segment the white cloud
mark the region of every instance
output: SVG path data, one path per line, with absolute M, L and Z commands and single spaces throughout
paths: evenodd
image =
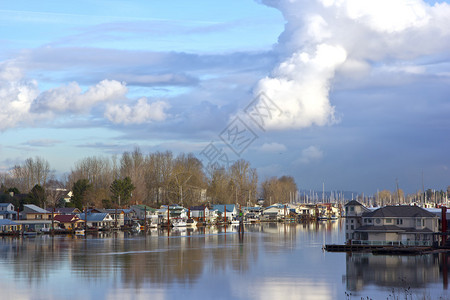
M 48 110 L 54 112 L 63 112 L 67 111 L 74 112 L 88 112 L 92 107 L 101 102 L 107 102 L 125 98 L 125 96 L 128 91 L 125 84 L 114 80 L 103 80 L 94 86 L 90 87 L 87 91 L 83 93 L 82 90 L 76 82 L 73 82 L 65 86 L 51 89 L 40 94 L 36 100 L 34 106 L 34 110 L 40 112 L 46 111 Z
M 155 121 L 164 121 L 167 117 L 165 110 L 169 108 L 169 105 L 165 102 L 159 101 L 152 103 L 148 103 L 146 98 L 144 97 L 139 99 L 137 103 L 133 106 L 126 105 L 109 105 L 105 112 L 105 117 L 114 123 L 129 124 L 138 124 L 150 122 Z
M 424 56 L 448 52 L 450 48 L 450 5 L 444 3 L 436 4 L 432 6 L 420 0 L 379 1 L 365 0 L 300 0 L 296 1 L 288 0 L 273 1 L 265 0 L 262 2 L 281 10 L 287 22 L 285 30 L 280 37 L 278 48 L 282 57 L 281 61 L 273 70 L 271 75 L 260 80 L 254 89 L 255 94 L 265 93 L 284 113 L 267 120 L 266 129 L 298 129 L 315 125 L 322 126 L 335 122 L 334 114 L 335 110 L 329 99 L 330 90 L 337 73 L 357 81 L 371 74 L 372 69 L 380 68 L 382 72 L 391 73 L 384 77 L 387 83 L 394 72 L 406 73 L 414 75 L 426 72 L 415 60 Z
M 314 162 L 320 161 L 323 157 L 323 151 L 319 148 L 315 146 L 310 146 L 310 147 L 303 149 L 300 158 L 295 161 L 297 163 L 304 164 L 308 164 Z
M 21 70 L 12 62 L 8 61 L 0 64 L 0 130 L 4 130 L 15 126 L 19 123 L 29 119 L 29 111 L 33 101 L 39 93 L 36 81 L 25 81 L 21 80 L 22 76 Z
M 275 143 L 265 143 L 261 146 L 260 151 L 273 153 L 286 151 L 287 149 L 285 145 L 277 143 L 273 142 Z
M 126 99 L 128 90 L 124 82 L 113 80 L 103 80 L 85 91 L 75 82 L 41 92 L 38 87 L 37 81 L 32 79 L 26 79 L 24 71 L 15 60 L 0 62 L 0 108 L 0 131 L 26 124 L 31 124 L 39 120 L 50 120 L 66 113 L 84 114 L 89 116 L 91 109 L 107 102 L 108 116 L 114 115 L 114 119 L 119 123 L 139 123 L 149 119 L 158 121 L 166 118 L 164 111 L 167 105 L 160 102 L 149 104 L 144 100 L 139 100 L 136 106 L 131 108 L 126 105 L 122 107 L 116 106 L 118 111 L 113 114 L 114 107 L 109 103 Z

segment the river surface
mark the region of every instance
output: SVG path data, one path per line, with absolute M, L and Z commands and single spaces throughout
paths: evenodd
M 344 243 L 344 230 L 340 221 L 301 224 L 281 224 L 271 223 L 246 225 L 244 235 L 239 235 L 235 227 L 214 227 L 202 229 L 188 229 L 165 231 L 155 230 L 146 235 L 142 234 L 132 235 L 121 232 L 83 236 L 41 236 L 30 238 L 0 237 L 0 299 L 81 299 L 85 300 L 122 299 L 345 299 L 450 299 L 450 294 L 447 290 L 447 279 L 450 262 L 443 254 L 415 256 L 390 256 L 365 254 L 327 253 L 322 250 L 323 244 Z

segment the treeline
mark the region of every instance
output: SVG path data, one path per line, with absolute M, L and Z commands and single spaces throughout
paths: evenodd
M 66 191 L 72 191 L 70 205 L 80 208 L 87 206 L 108 208 L 136 204 L 144 204 L 155 207 L 165 204 L 177 204 L 188 206 L 210 203 L 214 204 L 237 203 L 245 206 L 254 204 L 261 198 L 266 199 L 266 204 L 280 202 L 289 202 L 297 189 L 294 178 L 286 176 L 269 179 L 258 185 L 258 174 L 248 161 L 238 160 L 228 167 L 205 170 L 203 164 L 192 154 L 182 153 L 175 157 L 171 151 L 143 154 L 138 147 L 131 152 L 125 152 L 119 156 L 105 157 L 95 156 L 85 158 L 75 163 L 71 171 L 62 178 L 56 179 L 48 161 L 39 157 L 26 159 L 23 164 L 14 166 L 8 173 L 0 174 L 1 191 L 3 192 L 1 202 L 6 202 L 9 192 L 21 195 L 15 204 L 33 203 L 42 207 L 55 207 L 67 205 L 62 199 Z

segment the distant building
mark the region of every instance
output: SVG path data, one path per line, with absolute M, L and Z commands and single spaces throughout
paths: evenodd
M 11 203 L 0 203 L 0 219 L 17 220 L 17 212 L 16 212 L 13 204 Z
M 353 200 L 348 202 L 345 206 L 345 215 L 346 219 L 345 224 L 346 239 L 351 240 L 353 236 L 353 234 L 356 228 L 358 228 L 362 226 L 362 214 L 366 212 L 369 212 L 370 210 L 356 200 Z
M 20 213 L 20 219 L 23 220 L 51 220 L 52 213 L 33 204 L 24 204 L 24 209 Z
M 346 235 L 348 242 L 365 244 L 370 243 L 392 244 L 407 245 L 431 245 L 435 240 L 435 235 L 439 230 L 439 217 L 432 213 L 420 207 L 416 206 L 403 205 L 399 206 L 386 206 L 373 210 L 369 210 L 356 201 L 351 201 L 346 206 Z

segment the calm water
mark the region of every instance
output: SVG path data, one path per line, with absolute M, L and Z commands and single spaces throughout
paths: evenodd
M 245 234 L 241 237 L 233 227 L 223 228 L 207 228 L 203 230 L 172 230 L 169 237 L 166 231 L 154 231 L 147 235 L 128 235 L 120 232 L 101 236 L 74 237 L 70 236 L 41 236 L 34 238 L 0 238 L 0 299 L 96 299 L 337 299 L 359 299 L 369 297 L 375 299 L 423 299 L 450 298 L 446 288 L 446 280 L 450 264 L 442 254 L 421 256 L 376 256 L 365 254 L 326 253 L 321 250 L 324 243 L 341 243 L 345 240 L 342 223 L 336 221 L 310 224 L 260 224 L 247 226 Z

